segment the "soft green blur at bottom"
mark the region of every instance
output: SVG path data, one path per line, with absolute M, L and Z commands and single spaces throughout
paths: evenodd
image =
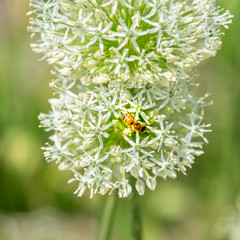
M 28 24 L 25 14 L 28 10 L 28 2 L 17 0 L 1 0 L 0 6 L 0 135 L 0 240 L 57 240 L 66 239 L 73 240 L 78 239 L 89 240 L 96 239 L 98 227 L 106 197 L 95 197 L 91 201 L 86 193 L 81 199 L 72 194 L 76 186 L 68 185 L 69 173 L 65 172 L 60 172 L 55 164 L 47 164 L 43 158 L 40 148 L 47 140 L 48 133 L 44 133 L 42 129 L 38 129 L 38 113 L 49 111 L 48 99 L 52 94 L 48 85 L 52 77 L 49 73 L 49 68 L 45 62 L 37 62 L 37 57 L 29 48 L 30 40 L 26 28 Z M 199 91 L 201 95 L 206 92 L 212 93 L 210 98 L 214 101 L 214 105 L 207 108 L 205 122 L 212 123 L 213 133 L 208 135 L 209 144 L 204 146 L 205 154 L 201 157 L 197 158 L 193 168 L 188 170 L 188 175 L 184 176 L 180 174 L 177 180 L 160 181 L 155 191 L 146 190 L 145 197 L 141 197 L 143 220 L 143 240 L 150 240 L 194 240 L 240 240 L 240 180 L 239 176 L 240 162 L 240 129 L 239 124 L 240 110 L 240 71 L 239 16 L 240 2 L 236 0 L 219 2 L 235 16 L 229 30 L 223 38 L 223 47 L 216 57 L 209 60 L 203 64 L 199 70 L 201 75 L 198 80 L 200 84 Z M 111 239 L 118 240 L 131 240 L 129 204 L 127 199 L 119 199 L 115 214 L 113 231 Z

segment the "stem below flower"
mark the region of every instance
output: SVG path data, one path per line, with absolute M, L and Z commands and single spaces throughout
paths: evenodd
M 112 228 L 114 215 L 115 211 L 114 211 L 116 204 L 117 195 L 117 191 L 115 190 L 112 195 L 108 198 L 105 206 L 101 221 L 99 233 L 98 238 L 98 240 L 109 240 Z
M 134 184 L 132 184 L 132 195 L 130 200 L 131 210 L 131 223 L 132 239 L 135 240 L 142 240 L 142 225 L 141 208 L 141 200 L 135 188 Z

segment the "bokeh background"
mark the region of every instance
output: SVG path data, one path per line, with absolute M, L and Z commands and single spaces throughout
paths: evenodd
M 47 112 L 49 108 L 48 99 L 52 96 L 52 92 L 48 86 L 49 81 L 54 77 L 50 75 L 50 67 L 44 62 L 38 62 L 38 57 L 30 48 L 30 35 L 26 30 L 29 21 L 26 13 L 29 9 L 27 0 L 0 0 L 0 240 L 95 240 L 106 197 L 94 197 L 91 201 L 86 193 L 81 199 L 72 194 L 75 186 L 66 184 L 70 177 L 67 172 L 59 172 L 55 163 L 47 164 L 44 159 L 40 148 L 47 140 L 48 134 L 38 128 L 39 122 L 37 117 L 40 112 Z M 160 181 L 155 192 L 148 190 L 142 200 L 144 240 L 240 240 L 240 81 L 240 0 L 221 0 L 218 5 L 230 10 L 234 16 L 233 23 L 223 37 L 223 45 L 217 56 L 206 61 L 197 69 L 200 72 L 198 94 L 211 93 L 210 99 L 215 103 L 206 109 L 205 123 L 212 123 L 213 132 L 208 134 L 209 144 L 204 146 L 205 154 L 198 158 L 186 177 L 180 174 L 176 180 Z M 112 238 L 118 240 L 130 240 L 130 221 L 128 200 L 121 199 L 117 203 Z

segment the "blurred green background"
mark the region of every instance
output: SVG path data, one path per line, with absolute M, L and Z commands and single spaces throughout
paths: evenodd
M 50 67 L 44 62 L 38 62 L 39 56 L 31 51 L 29 34 L 26 30 L 28 23 L 26 13 L 29 9 L 27 0 L 0 0 L 0 240 L 60 240 L 64 239 L 73 240 L 91 240 L 96 238 L 99 223 L 106 197 L 94 197 L 91 201 L 86 193 L 81 199 L 72 194 L 75 186 L 66 183 L 70 176 L 67 172 L 59 172 L 54 163 L 47 164 L 44 159 L 40 148 L 47 140 L 48 134 L 38 128 L 39 122 L 37 118 L 38 114 L 49 110 L 48 99 L 53 95 L 47 83 L 51 80 Z M 209 91 L 214 104 L 206 109 L 205 123 L 212 123 L 213 133 L 208 134 L 209 144 L 204 146 L 205 154 L 197 158 L 196 162 L 186 176 L 179 174 L 177 180 L 160 181 L 155 192 L 147 191 L 142 199 L 144 230 L 144 240 L 240 240 L 240 120 L 240 30 L 239 26 L 240 16 L 240 0 L 223 0 L 218 3 L 234 15 L 233 23 L 223 37 L 223 45 L 217 56 L 206 61 L 199 67 L 199 95 Z M 112 239 L 130 239 L 128 200 L 118 200 Z

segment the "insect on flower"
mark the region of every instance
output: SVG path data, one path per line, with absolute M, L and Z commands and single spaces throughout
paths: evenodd
M 123 134 L 128 136 L 132 134 L 130 133 L 137 132 L 141 134 L 145 132 L 147 128 L 147 124 L 145 124 L 139 121 L 140 120 L 135 120 L 135 118 L 128 112 L 126 112 L 122 114 L 122 118 L 124 122 L 128 127 L 128 129 L 125 129 L 123 133 Z

